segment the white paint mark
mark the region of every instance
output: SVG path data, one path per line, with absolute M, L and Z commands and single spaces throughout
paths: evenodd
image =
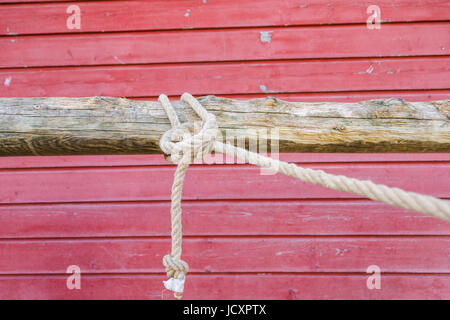
M 260 84 L 260 88 L 262 92 L 267 93 L 277 93 L 277 91 L 267 90 L 266 86 L 262 84 L 261 86 Z
M 283 255 L 286 254 L 295 253 L 295 251 L 279 251 L 281 252 L 277 252 L 276 255 L 277 256 Z
M 261 31 L 260 34 L 260 38 L 261 42 L 266 43 L 270 43 L 271 41 L 271 33 L 274 31 Z
M 136 257 L 137 256 L 138 257 L 142 257 L 146 255 L 144 254 L 128 254 L 129 257 Z
M 206 4 L 207 2 L 207 0 L 203 0 L 202 2 Z
M 12 78 L 13 77 L 7 77 L 4 82 L 4 86 L 8 87 L 10 85 Z
M 10 32 L 10 28 L 8 27 L 6 27 L 6 31 L 7 35 L 18 35 L 18 33 L 12 32 Z
M 120 59 L 116 56 L 113 56 L 113 58 L 117 61 L 122 64 L 127 64 L 125 62 Z
M 186 13 L 184 15 L 185 17 L 189 17 L 190 13 L 191 10 L 189 9 L 187 9 Z
M 369 68 L 364 71 L 357 72 L 357 74 L 362 75 L 366 74 L 370 74 L 372 73 L 374 69 L 373 65 L 370 65 Z
M 15 39 L 13 39 L 9 40 L 13 43 L 15 42 Z

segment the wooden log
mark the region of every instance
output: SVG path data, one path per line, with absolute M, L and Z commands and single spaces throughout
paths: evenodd
M 208 110 L 216 115 L 223 140 L 235 137 L 237 141 L 252 143 L 258 139 L 269 139 L 278 139 L 280 152 L 450 152 L 450 101 L 418 102 L 407 102 L 398 98 L 372 100 L 355 103 L 320 103 L 286 102 L 272 97 L 244 101 L 212 96 L 199 97 L 200 103 Z M 139 101 L 110 97 L 90 97 L 86 98 L 0 98 L 0 156 L 39 155 L 136 154 L 160 153 L 159 140 L 164 132 L 171 127 L 159 101 Z M 179 101 L 172 101 L 181 122 L 199 120 L 190 107 Z

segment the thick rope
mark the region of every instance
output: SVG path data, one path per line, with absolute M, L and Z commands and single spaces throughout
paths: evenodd
M 160 141 L 160 145 L 163 152 L 170 155 L 170 161 L 179 163 L 174 178 L 172 190 L 171 220 L 172 226 L 172 253 L 164 257 L 163 261 L 169 280 L 164 282 L 166 288 L 173 291 L 177 298 L 181 298 L 184 287 L 185 276 L 188 271 L 188 264 L 181 260 L 182 227 L 181 220 L 181 201 L 182 187 L 186 170 L 193 159 L 202 159 L 213 151 L 232 156 L 258 166 L 276 171 L 303 181 L 340 191 L 348 192 L 367 197 L 374 200 L 410 210 L 424 213 L 450 222 L 450 202 L 433 197 L 405 191 L 398 188 L 392 188 L 366 180 L 364 181 L 339 175 L 330 174 L 323 171 L 300 167 L 294 164 L 281 161 L 266 157 L 250 151 L 217 141 L 218 128 L 215 116 L 211 114 L 190 94 L 183 93 L 181 100 L 189 104 L 202 119 L 202 123 L 190 123 L 180 124 L 175 112 L 166 95 L 161 95 L 159 100 L 166 112 L 173 128 L 164 134 Z
M 204 123 L 189 123 L 181 124 L 166 95 L 160 95 L 159 100 L 165 111 L 173 128 L 166 132 L 161 139 L 160 146 L 165 153 L 170 155 L 169 161 L 179 162 L 174 177 L 171 199 L 171 230 L 172 245 L 171 254 L 164 256 L 163 261 L 169 280 L 164 282 L 164 286 L 168 289 L 174 291 L 175 297 L 180 299 L 184 290 L 184 286 L 185 276 L 188 271 L 188 265 L 185 261 L 181 260 L 182 246 L 182 219 L 181 200 L 183 183 L 186 171 L 193 159 L 202 159 L 211 153 L 214 142 L 218 133 L 218 129 L 215 116 L 209 113 L 199 104 L 197 100 L 188 94 L 183 94 L 182 101 L 188 102 L 202 119 Z

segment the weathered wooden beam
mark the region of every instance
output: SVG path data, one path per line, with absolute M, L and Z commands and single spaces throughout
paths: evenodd
M 238 139 L 256 139 L 255 130 L 261 129 L 279 129 L 279 152 L 450 152 L 450 101 L 420 102 L 409 103 L 397 98 L 365 101 L 358 103 L 319 103 L 287 102 L 274 98 L 255 99 L 243 101 L 211 96 L 198 98 L 202 105 L 216 115 L 223 138 L 233 135 Z M 171 127 L 160 103 L 153 101 L 138 101 L 109 97 L 92 97 L 88 98 L 0 98 L 0 155 L 7 156 L 30 155 L 130 154 L 161 153 L 158 143 L 161 135 Z M 172 101 L 181 122 L 199 120 L 190 107 L 179 101 Z M 265 137 L 264 130 L 259 132 L 261 138 Z M 267 130 L 267 135 L 277 132 Z

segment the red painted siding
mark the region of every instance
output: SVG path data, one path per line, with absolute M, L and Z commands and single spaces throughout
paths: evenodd
M 318 101 L 355 101 L 396 96 L 412 101 L 449 99 L 450 93 L 450 2 L 441 0 L 378 0 L 382 22 L 380 29 L 370 30 L 366 27 L 368 1 L 352 2 L 342 0 L 290 1 L 180 1 L 0 1 L 0 96 L 83 96 L 100 95 L 123 96 L 139 99 L 154 99 L 162 92 L 177 98 L 184 90 L 197 95 L 212 94 L 240 98 L 262 97 L 268 94 L 285 100 Z M 280 175 L 261 176 L 258 168 L 245 165 L 195 165 L 188 170 L 183 205 L 184 257 L 191 265 L 184 297 L 190 299 L 379 299 L 412 298 L 450 299 L 450 224 L 426 216 L 319 187 L 308 185 Z M 163 271 L 161 259 L 170 249 L 169 198 L 174 166 L 165 162 L 162 156 L 13 157 L 0 160 L 0 299 L 171 299 L 173 295 L 162 289 Z M 281 159 L 307 166 L 450 199 L 450 153 L 440 154 L 284 154 Z M 68 265 L 79 265 L 82 272 L 82 290 L 68 290 L 66 286 Z M 379 291 L 366 289 L 367 268 L 378 264 L 382 273 L 382 287 Z M 81 29 L 66 29 L 67 7 L 74 4 L 81 8 Z

